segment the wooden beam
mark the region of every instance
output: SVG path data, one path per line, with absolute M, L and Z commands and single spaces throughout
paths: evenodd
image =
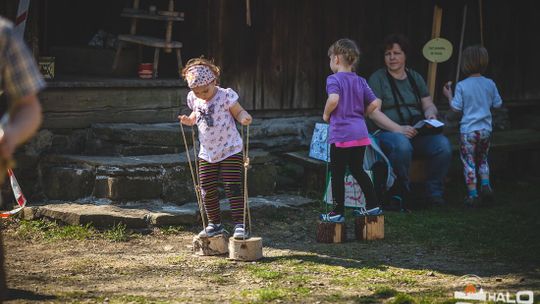
M 433 15 L 432 34 L 430 39 L 439 38 L 440 34 L 442 19 L 442 8 L 436 5 L 435 4 Z M 431 62 L 430 61 L 428 69 L 428 76 L 427 83 L 430 95 L 430 96 L 434 97 L 436 81 L 437 63 Z
M 460 41 L 458 53 L 458 59 L 456 71 L 456 76 L 454 84 L 458 84 L 457 83 L 459 79 L 461 63 L 463 46 L 463 42 L 464 38 L 466 25 L 467 15 L 467 4 L 465 4 L 463 10 L 462 27 L 460 37 Z
M 483 9 L 482 0 L 479 0 L 479 10 L 480 34 L 481 45 L 484 46 L 483 26 Z
M 251 27 L 252 23 L 251 16 L 251 5 L 250 0 L 246 0 L 246 24 Z
M 130 33 L 131 35 L 135 35 L 137 26 L 137 20 L 136 18 L 132 18 L 131 22 Z M 133 0 L 133 8 L 134 10 L 138 10 L 139 9 L 140 1 L 141 0 Z

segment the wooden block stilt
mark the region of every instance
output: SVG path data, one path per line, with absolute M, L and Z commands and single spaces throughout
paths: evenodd
M 384 215 L 380 215 L 376 216 L 363 216 L 355 218 L 355 235 L 357 240 L 371 240 L 384 239 Z
M 346 239 L 346 227 L 344 223 L 339 223 L 323 222 L 319 221 L 317 229 L 317 234 L 316 238 L 317 242 L 322 243 L 343 243 Z
M 228 253 L 228 236 L 224 234 L 220 234 L 212 237 L 199 237 L 198 235 L 194 236 L 193 241 L 193 252 L 198 255 L 204 256 L 211 255 L 220 255 Z
M 254 261 L 263 258 L 262 247 L 262 238 L 258 237 L 252 237 L 244 240 L 240 239 L 234 239 L 232 236 L 229 240 L 229 258 L 234 260 L 247 261 Z

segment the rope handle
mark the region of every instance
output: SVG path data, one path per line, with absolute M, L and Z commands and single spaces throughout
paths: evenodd
M 244 126 L 241 126 L 242 148 L 243 159 L 244 175 L 244 207 L 243 218 L 244 232 L 246 228 L 246 219 L 248 224 L 248 231 L 252 232 L 251 231 L 251 217 L 248 199 L 248 178 L 247 173 L 249 166 L 250 162 L 249 155 L 249 125 L 246 126 L 246 136 L 244 136 Z M 246 238 L 246 233 L 244 233 L 243 240 L 247 239 Z
M 192 125 L 192 140 L 194 157 L 195 167 L 195 171 L 193 168 L 190 156 L 187 142 L 184 129 L 182 123 L 180 123 L 181 130 L 183 141 L 184 141 L 185 151 L 189 165 L 194 188 L 198 205 L 203 227 L 203 229 L 206 229 L 206 223 L 205 214 L 202 201 L 202 197 L 200 187 L 200 183 L 198 171 L 197 153 L 196 149 L 195 140 L 194 129 Z M 195 173 L 197 176 L 196 178 Z

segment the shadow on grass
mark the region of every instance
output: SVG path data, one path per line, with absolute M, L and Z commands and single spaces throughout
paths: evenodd
M 289 254 L 291 255 L 280 256 L 266 257 L 257 263 L 264 264 L 271 264 L 275 262 L 308 262 L 316 264 L 322 264 L 332 266 L 339 266 L 349 268 L 367 268 L 367 267 L 380 270 L 385 270 L 386 266 L 380 264 L 367 262 L 362 262 L 362 261 L 353 259 L 336 256 L 326 256 L 303 254 Z
M 57 299 L 57 297 L 52 295 L 44 295 L 25 290 L 17 289 L 13 289 L 9 288 L 7 294 L 7 298 L 4 300 L 20 300 L 37 301 L 52 300 Z
M 269 262 L 279 259 L 300 259 L 319 263 L 353 268 L 393 266 L 418 270 L 428 269 L 455 275 L 475 274 L 480 275 L 492 275 L 531 271 L 539 266 L 540 240 L 538 234 L 540 230 L 540 189 L 536 178 L 523 178 L 519 181 L 513 180 L 499 180 L 494 184 L 498 202 L 490 208 L 468 209 L 462 207 L 463 187 L 459 182 L 449 185 L 448 189 L 451 205 L 442 209 L 420 210 L 409 214 L 388 212 L 385 216 L 385 240 L 370 242 L 349 241 L 341 244 L 321 244 L 315 242 L 316 220 L 320 211 L 318 207 L 307 208 L 301 213 L 291 212 L 280 217 L 263 218 L 254 224 L 255 230 L 264 240 L 264 246 L 317 254 L 313 256 L 308 254 L 266 258 Z M 347 224 L 348 236 L 352 236 L 353 224 L 349 217 Z

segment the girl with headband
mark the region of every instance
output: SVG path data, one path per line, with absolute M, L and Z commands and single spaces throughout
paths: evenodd
M 220 69 L 212 62 L 203 58 L 190 59 L 181 73 L 191 90 L 187 96 L 187 105 L 192 111 L 189 116 L 179 114 L 178 118 L 182 124 L 189 126 L 197 125 L 200 145 L 199 156 L 199 177 L 202 199 L 208 219 L 208 226 L 199 233 L 199 237 L 209 237 L 224 233 L 224 229 L 221 220 L 217 183 L 220 173 L 231 208 L 232 218 L 235 225 L 233 237 L 241 239 L 248 237 L 249 233 L 243 224 L 244 209 L 242 175 L 243 170 L 242 139 L 236 127 L 235 119 L 244 126 L 252 123 L 252 117 L 238 102 L 239 95 L 230 88 L 224 89 L 217 85 L 220 73 Z

